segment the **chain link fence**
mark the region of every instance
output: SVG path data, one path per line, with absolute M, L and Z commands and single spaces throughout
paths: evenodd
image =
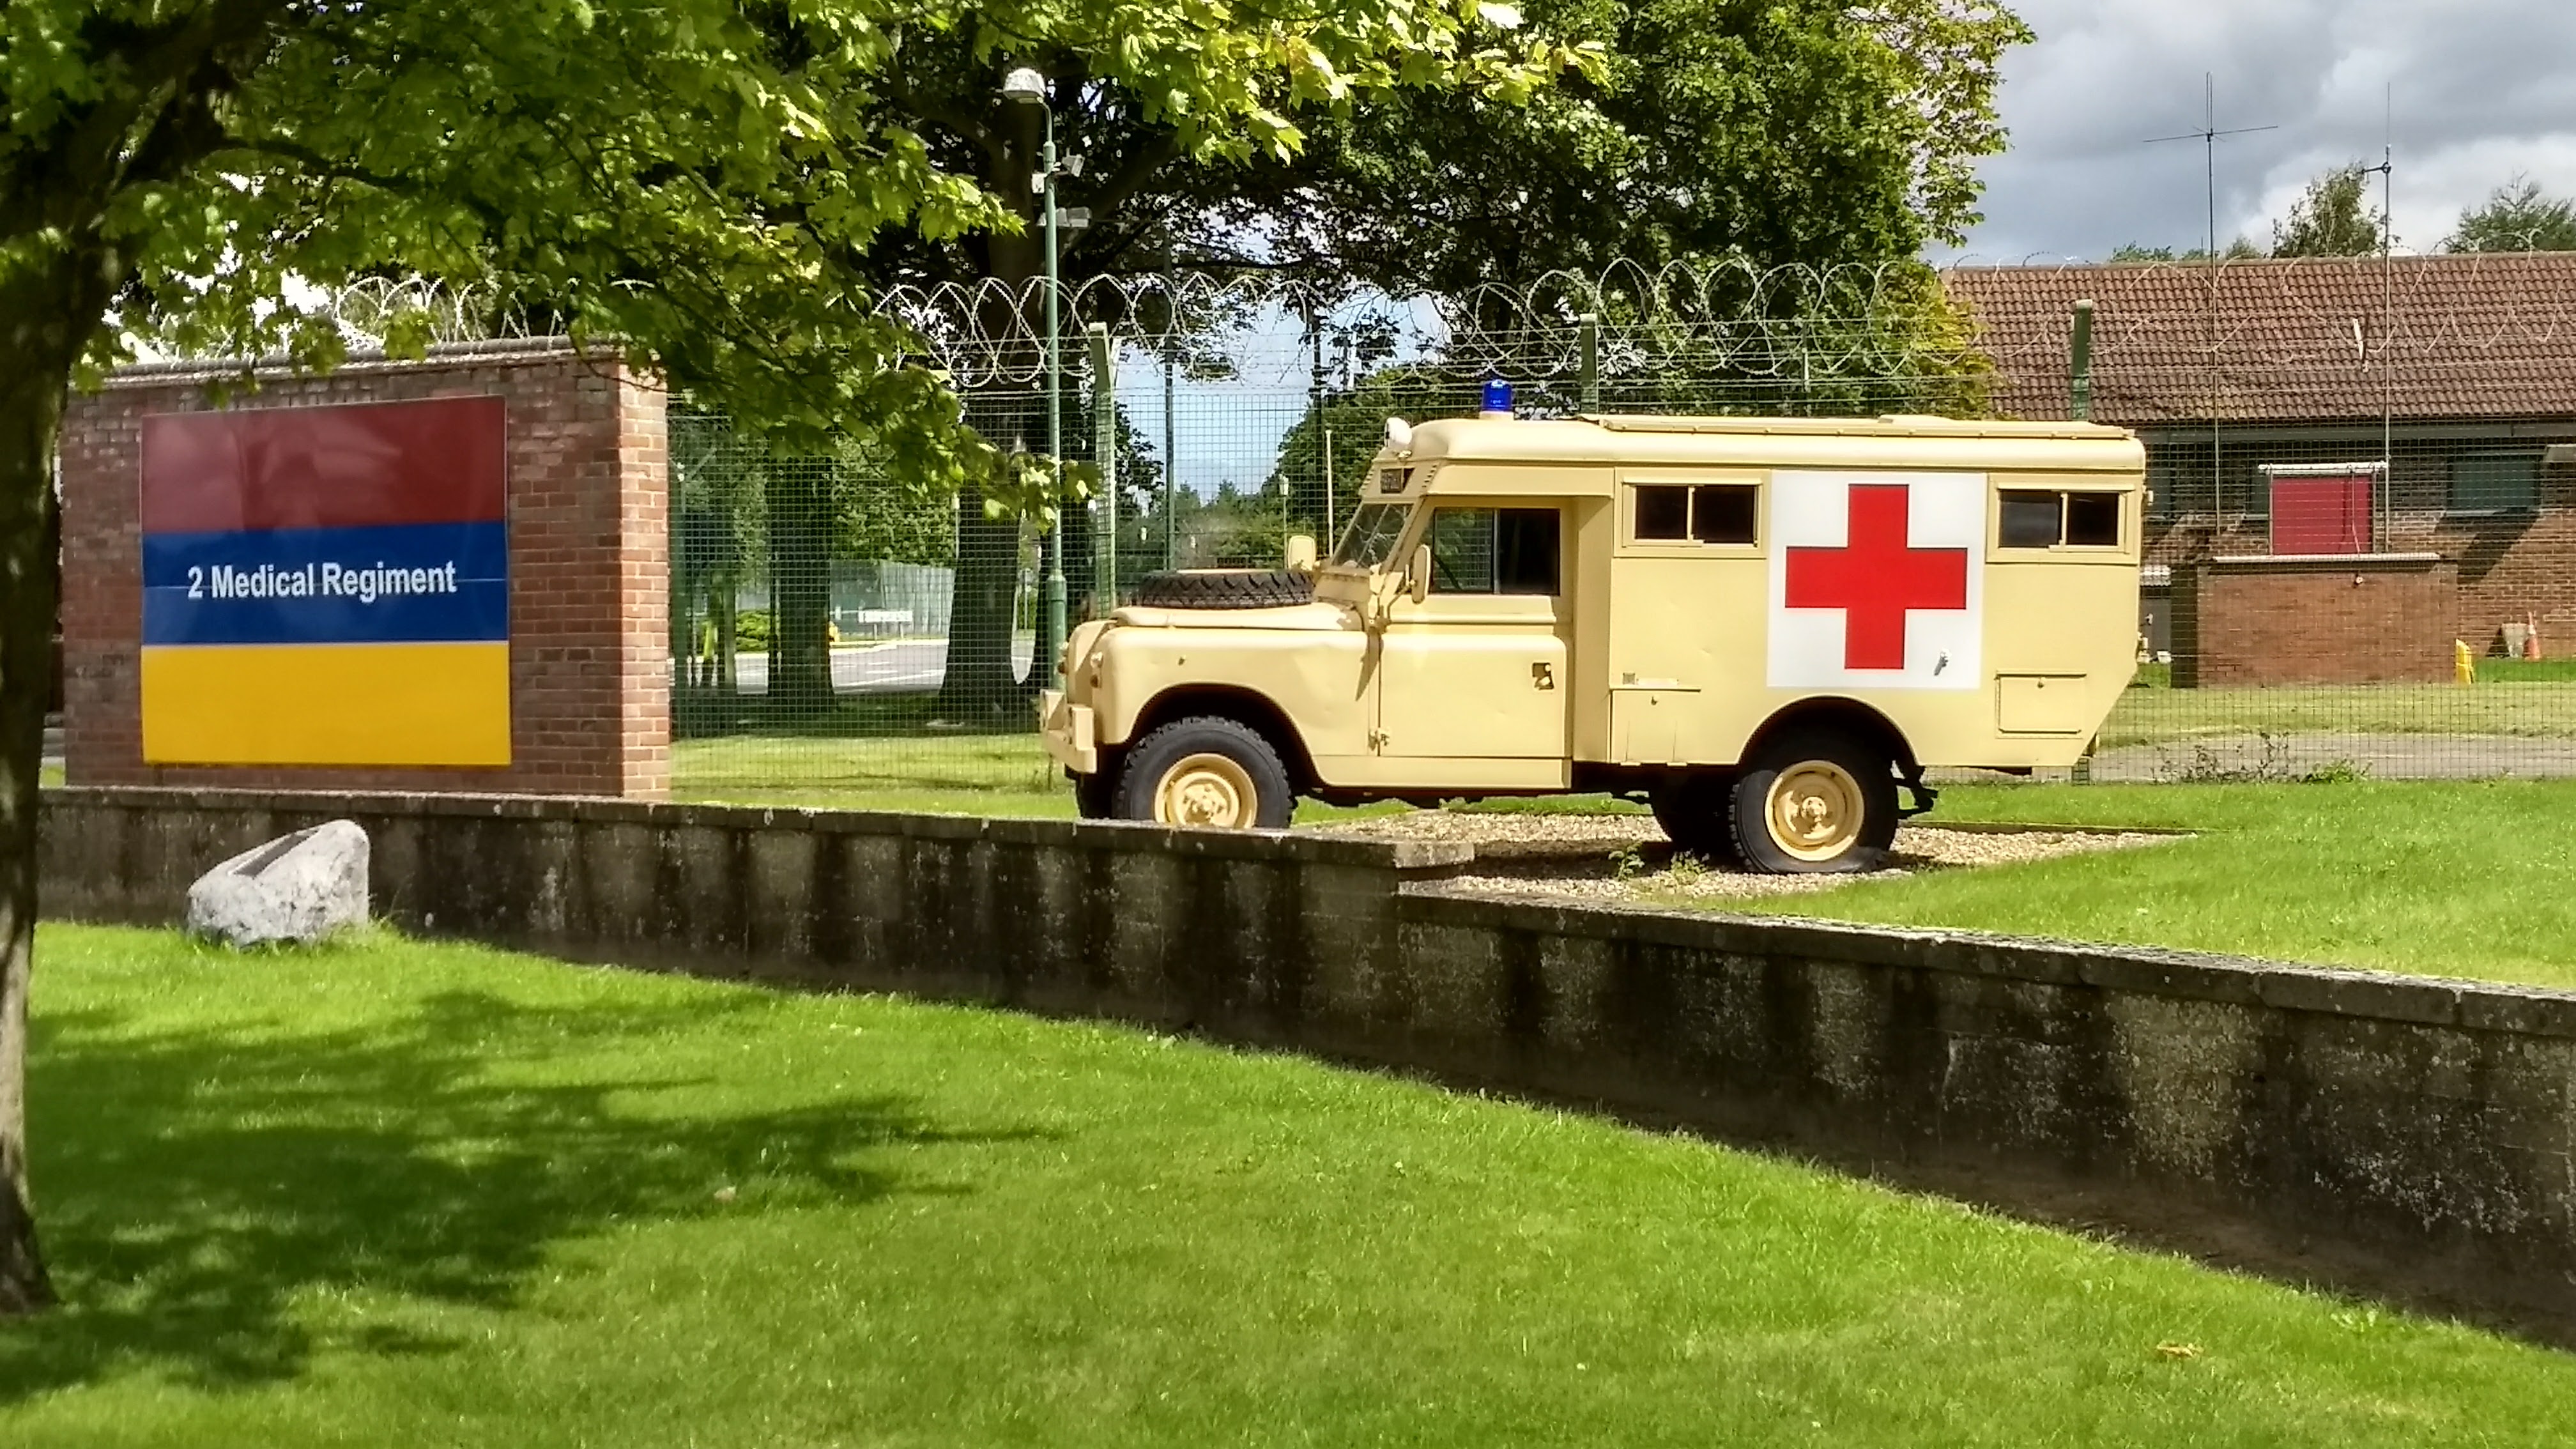
M 1956 268 L 1944 283 L 1975 320 L 1977 345 L 1995 364 L 1992 405 L 2007 416 L 2066 417 L 2085 392 L 2092 418 L 2134 429 L 2147 444 L 2151 488 L 2138 679 L 2103 731 L 2093 779 L 2248 780 L 2576 775 L 2576 498 L 2576 254 L 2481 254 L 2398 258 L 2250 260 L 2151 265 Z M 2073 335 L 2079 310 L 2090 314 L 2092 347 L 2080 374 Z
M 1039 657 L 1049 576 L 1061 566 L 1071 621 L 1105 613 L 1151 573 L 1171 568 L 1277 567 L 1292 534 L 1332 538 L 1356 504 L 1388 419 L 1472 415 L 1487 377 L 1513 380 L 1523 412 L 1974 413 L 1983 410 L 1988 370 L 1924 269 L 1780 270 L 1677 267 L 1576 277 L 1446 299 L 1330 295 L 1284 280 L 1185 276 L 1095 280 L 1070 289 L 1052 413 L 1038 293 L 990 286 L 896 293 L 885 303 L 925 340 L 977 430 L 1004 452 L 1061 456 L 1090 496 L 1063 512 L 1061 530 L 987 514 L 977 500 L 927 497 L 870 460 L 863 437 L 827 456 L 778 458 L 707 413 L 674 412 L 674 632 L 678 789 L 695 798 L 1020 808 L 1067 791 L 1034 739 L 1035 697 L 1049 665 Z
M 2095 780 L 2208 781 L 2576 775 L 2576 254 L 2385 259 L 1764 271 L 1742 266 L 1637 268 L 1437 299 L 1330 293 L 1272 277 L 1103 278 L 1066 288 L 1057 367 L 1048 368 L 1039 292 L 987 286 L 895 291 L 880 304 L 919 337 L 977 430 L 1007 453 L 1061 457 L 1087 496 L 1050 529 L 917 484 L 879 455 L 860 426 L 823 454 L 783 456 L 704 411 L 673 407 L 673 671 L 679 790 L 692 798 L 1009 810 L 1065 807 L 1066 791 L 1033 737 L 1048 579 L 1060 570 L 1071 619 L 1097 614 L 1165 567 L 1272 566 L 1295 532 L 1329 538 L 1349 513 L 1386 421 L 1472 413 L 1486 377 L 1512 379 L 1525 414 L 1611 411 L 2090 418 L 2136 430 L 2148 447 L 2151 490 L 2135 677 L 2083 775 Z M 341 299 L 353 338 L 426 312 L 442 340 L 482 334 L 503 311 L 428 288 L 376 285 Z

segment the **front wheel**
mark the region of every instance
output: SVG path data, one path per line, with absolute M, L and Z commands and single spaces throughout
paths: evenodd
M 1114 765 L 1104 760 L 1099 770 L 1089 774 L 1074 773 L 1072 780 L 1079 817 L 1090 820 L 1114 818 L 1114 798 L 1117 775 Z
M 1882 750 L 1843 734 L 1816 733 L 1785 738 L 1762 748 L 1734 783 L 1728 814 L 1730 832 L 1742 862 L 1754 870 L 1777 874 L 1860 872 L 1880 867 L 1893 841 L 1899 819 L 1894 761 Z
M 1232 719 L 1194 716 L 1165 725 L 1148 734 L 1127 752 L 1113 796 L 1112 813 L 1118 818 L 1192 828 L 1237 829 L 1284 829 L 1290 824 L 1295 802 L 1288 774 L 1275 749 L 1258 732 Z

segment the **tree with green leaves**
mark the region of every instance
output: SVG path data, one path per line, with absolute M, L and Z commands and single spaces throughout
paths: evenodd
M 1461 294 L 1480 282 L 1522 287 L 1557 269 L 1597 272 L 1617 262 L 1748 260 L 1759 266 L 1897 262 L 1964 233 L 1977 219 L 1974 163 L 2003 145 L 1993 103 L 2001 55 L 2029 31 L 1997 0 L 1648 0 L 1533 0 L 1481 8 L 1516 22 L 1564 73 L 1557 85 L 1515 96 L 1475 87 L 1416 87 L 1314 97 L 1282 113 L 1305 143 L 1297 148 L 1194 149 L 1100 68 L 1102 40 L 1026 56 L 1051 78 L 1060 145 L 1085 166 L 1059 183 L 1062 204 L 1088 210 L 1091 223 L 1064 243 L 1067 281 L 1178 270 L 1285 270 L 1325 288 Z M 904 89 L 887 97 L 887 118 L 921 133 L 944 168 L 986 175 L 998 192 L 1034 171 L 1042 116 L 1000 98 L 999 74 L 954 42 L 907 51 Z M 1044 259 L 1029 230 L 891 239 L 876 255 L 888 279 L 936 283 L 994 282 L 981 330 L 1027 337 L 1021 365 L 1043 331 L 1028 315 Z M 1007 594 L 992 585 L 1011 541 L 980 537 L 970 514 L 962 544 L 946 706 L 959 712 L 1030 686 L 1007 672 Z M 969 414 L 1000 442 L 1034 428 L 1021 401 L 998 396 Z
M 2211 257 L 2206 245 L 2182 249 L 2166 246 L 2151 246 L 2135 243 L 2125 243 L 2114 248 L 2108 259 L 2113 263 L 2206 262 Z M 2222 260 L 2261 259 L 2267 254 L 2250 239 L 2240 235 L 2228 243 L 2219 254 Z
M 2367 203 L 2367 170 L 2357 163 L 2328 172 L 2312 180 L 2291 208 L 2287 217 L 2274 225 L 2273 256 L 2281 258 L 2375 256 L 2382 249 L 2384 215 Z
M 2031 34 L 2007 7 L 1989 0 L 1785 0 L 1531 0 L 1528 23 L 1542 32 L 1599 49 L 1605 64 L 1510 110 L 1461 94 L 1405 93 L 1333 118 L 1294 162 L 1278 167 L 1235 200 L 1210 196 L 1208 211 L 1236 233 L 1257 227 L 1275 252 L 1327 280 L 1455 296 L 1482 282 L 1521 287 L 1557 270 L 1597 274 L 1615 265 L 1743 258 L 1759 267 L 1886 263 L 1917 256 L 1927 245 L 1960 243 L 1979 217 L 1975 164 L 2005 144 L 1994 101 L 2002 55 Z
M 2456 253 L 2493 252 L 2576 251 L 2576 199 L 2548 195 L 2537 181 L 2518 174 L 2506 185 L 2495 189 L 2483 203 L 2463 210 L 2454 233 L 2444 242 L 2444 250 Z
M 1556 62 L 1506 46 L 1472 2 L 1401 8 L 1343 0 L 1172 6 L 1141 0 L 985 0 L 975 5 L 855 0 L 517 0 L 504 17 L 467 16 L 427 0 L 9 0 L 0 7 L 0 765 L 0 1312 L 29 1311 L 50 1298 L 27 1191 L 22 1087 L 36 892 L 37 769 L 57 587 L 50 458 L 68 386 L 114 362 L 137 333 L 199 352 L 288 353 L 320 366 L 343 355 L 342 333 L 290 280 L 328 288 L 363 275 L 434 275 L 546 313 L 587 345 L 620 354 L 783 441 L 818 446 L 847 418 L 872 417 L 909 472 L 1005 505 L 1043 506 L 1034 478 L 964 431 L 936 378 L 900 363 L 911 343 L 869 303 L 875 251 L 892 236 L 940 244 L 973 233 L 1026 253 L 1027 146 L 1004 140 L 955 167 L 888 104 L 916 85 L 915 56 L 943 53 L 990 76 L 1015 60 L 1080 51 L 1093 85 L 1183 155 L 1242 158 L 1295 152 L 1300 110 L 1402 85 L 1462 85 L 1508 100 L 1540 85 Z M 425 326 L 394 319 L 391 346 L 416 352 Z

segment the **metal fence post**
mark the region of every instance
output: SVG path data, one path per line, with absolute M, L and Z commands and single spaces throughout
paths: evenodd
M 1599 362 L 1599 319 L 1596 313 L 1586 313 L 1579 316 L 1580 346 L 1580 384 L 1582 404 L 1587 413 L 1601 410 L 1601 384 Z
M 2089 298 L 2074 302 L 2070 367 L 2071 417 L 2077 421 L 2089 421 L 2091 408 L 2092 378 L 2092 331 L 2094 304 Z
M 1095 592 L 1101 616 L 1116 607 L 1118 588 L 1118 530 L 1119 526 L 1117 441 L 1116 346 L 1105 322 L 1089 323 L 1094 425 L 1093 454 L 1103 501 L 1100 515 L 1104 520 L 1095 539 Z

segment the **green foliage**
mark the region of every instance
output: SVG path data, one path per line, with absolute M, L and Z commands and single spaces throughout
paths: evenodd
M 1285 155 L 1302 139 L 1292 110 L 1407 85 L 1461 85 L 1498 99 L 1522 98 L 1569 58 L 1559 47 L 1512 47 L 1468 5 L 1397 11 L 1356 1 L 1245 12 L 1120 0 L 917 6 L 886 0 L 817 0 L 783 9 L 718 0 L 526 0 L 503 25 L 460 24 L 452 6 L 409 0 L 357 6 L 291 6 L 278 0 L 10 0 L 0 38 L 0 325 L 41 315 L 91 367 L 113 361 L 132 332 L 198 350 L 287 351 L 324 365 L 342 355 L 340 335 L 289 283 L 335 284 L 366 274 L 427 274 L 466 284 L 674 379 L 744 422 L 812 446 L 855 417 L 879 419 L 878 440 L 929 485 L 950 486 L 1000 465 L 957 427 L 930 374 L 898 365 L 908 340 L 866 305 L 870 249 L 894 235 L 939 241 L 1016 225 L 1024 183 L 942 163 L 887 103 L 910 83 L 896 56 L 945 46 L 972 60 L 986 83 L 1017 58 L 1078 46 L 1096 77 L 1183 154 L 1211 159 Z M 12 357 L 9 368 L 68 366 L 70 357 Z M 417 349 L 423 333 L 395 325 L 397 349 Z
M 1324 538 L 1327 520 L 1345 524 L 1370 487 L 1369 464 L 1383 445 L 1388 418 L 1400 416 L 1412 420 L 1472 412 L 1477 405 L 1477 385 L 1438 365 L 1405 365 L 1374 369 L 1349 387 L 1328 390 L 1319 409 L 1312 404 L 1283 437 L 1274 469 L 1262 492 L 1284 519 L 1281 535 L 1291 528 Z M 1329 434 L 1334 502 L 1328 511 L 1324 501 L 1325 439 Z
M 2169 246 L 2150 246 L 2134 243 L 2125 243 L 2114 248 L 2109 259 L 2112 263 L 2207 261 L 2211 254 L 2205 245 L 2179 250 Z M 2222 260 L 2257 259 L 2267 254 L 2249 238 L 2240 235 L 2229 242 L 2219 253 Z
M 1619 262 L 1654 267 L 1674 259 L 1742 257 L 1761 265 L 1892 262 L 1961 238 L 1977 219 L 1974 163 L 2004 145 L 1993 102 L 2001 54 L 2030 34 L 2006 8 L 1989 0 L 1899 0 L 1860 8 L 1819 0 L 1756 4 L 1733 0 L 1536 0 L 1527 8 L 1533 28 L 1600 48 L 1608 63 L 1508 112 L 1465 96 L 1391 95 L 1335 119 L 1298 163 L 1258 183 L 1259 210 L 1283 247 L 1319 272 L 1389 286 L 1455 294 L 1478 282 L 1525 284 L 1556 268 L 1597 273 Z
M 2509 183 L 2493 191 L 2484 203 L 2463 210 L 2454 233 L 2444 243 L 2445 250 L 2458 253 L 2487 252 L 2576 251 L 2576 199 L 2547 195 L 2537 182 L 2519 174 Z
M 2366 171 L 2357 163 L 2312 179 L 2285 219 L 2274 224 L 2274 257 L 2345 257 L 2377 254 L 2383 246 L 2383 213 L 2367 204 Z

